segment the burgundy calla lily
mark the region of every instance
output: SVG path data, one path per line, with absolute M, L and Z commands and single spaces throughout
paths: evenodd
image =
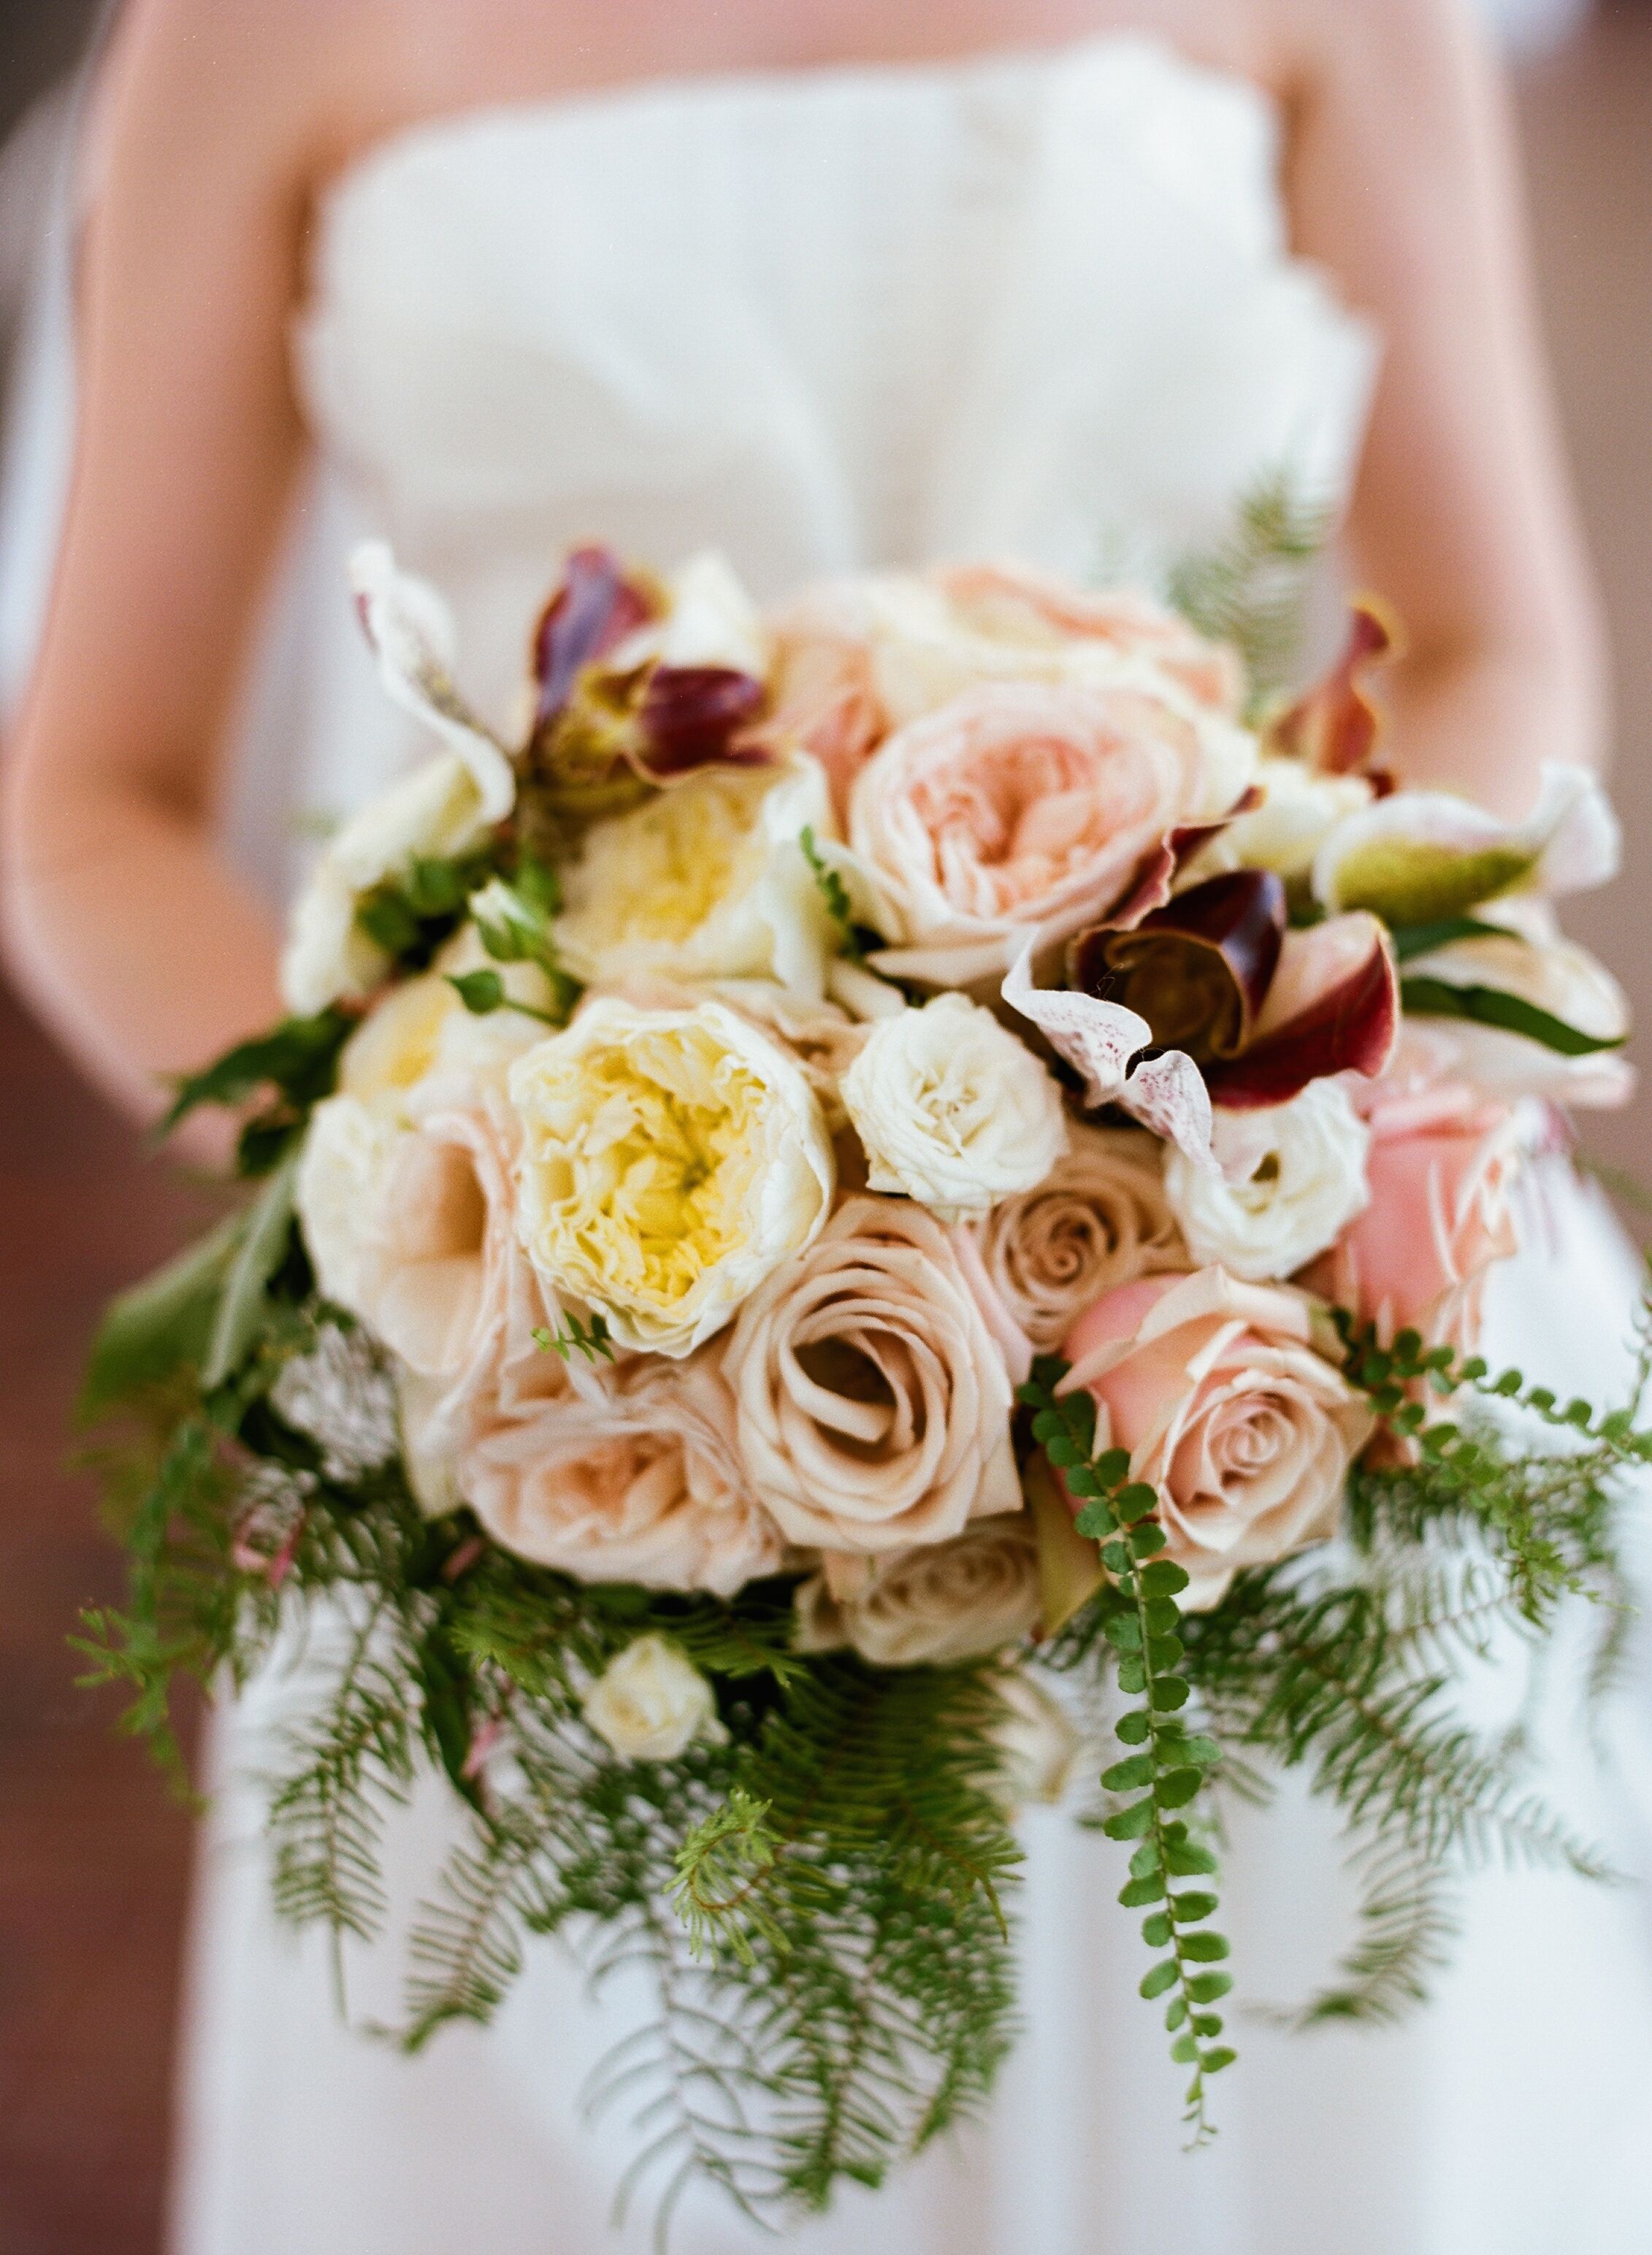
M 661 784 L 716 762 L 747 766 L 768 764 L 772 755 L 767 746 L 739 740 L 763 714 L 767 693 L 763 683 L 736 669 L 709 665 L 685 667 L 661 665 L 653 668 L 635 716 L 641 742 L 630 755 L 640 773 Z
M 1267 734 L 1269 749 L 1303 759 L 1311 767 L 1326 773 L 1352 773 L 1367 767 L 1376 745 L 1381 719 L 1366 685 L 1372 670 L 1402 650 L 1402 638 L 1394 615 L 1372 598 L 1363 596 L 1351 604 L 1349 629 L 1341 655 L 1323 679 L 1276 720 Z
M 1080 991 L 1121 1003 L 1149 1022 L 1156 1043 L 1182 1050 L 1201 1064 L 1238 1055 L 1252 1039 L 1279 959 L 1287 922 L 1283 882 L 1270 871 L 1239 870 L 1219 875 L 1192 888 L 1147 914 L 1129 931 L 1099 925 L 1080 935 L 1069 952 L 1068 983 Z
M 1314 1079 L 1351 1069 L 1373 1078 L 1383 1071 L 1392 1056 L 1400 1021 L 1399 980 L 1390 941 L 1379 919 L 1362 912 L 1348 912 L 1304 930 L 1285 932 L 1276 970 L 1249 1045 L 1235 1057 L 1216 1060 L 1206 1071 L 1213 1099 L 1232 1110 L 1283 1103 Z
M 541 615 L 533 638 L 533 669 L 538 689 L 535 714 L 536 733 L 545 729 L 565 711 L 584 668 L 602 657 L 656 615 L 657 606 L 643 588 L 626 577 L 617 558 L 605 546 L 589 545 L 576 549 L 568 555 L 563 579 Z

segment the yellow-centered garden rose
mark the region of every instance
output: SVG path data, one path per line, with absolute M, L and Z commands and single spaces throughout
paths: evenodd
M 603 1311 L 621 1345 L 680 1357 L 716 1332 L 773 1269 L 812 1242 L 826 1219 L 835 1182 L 833 1156 L 819 1103 L 799 1067 L 746 1019 L 711 1001 L 687 1010 L 648 1010 L 607 996 L 590 1001 L 567 1029 L 529 1049 L 510 1068 L 510 1096 L 523 1127 L 518 1224 L 529 1258 L 551 1286 Z

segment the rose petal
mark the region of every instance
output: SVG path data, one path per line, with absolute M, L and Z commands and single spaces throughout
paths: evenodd
M 1252 1046 L 1239 1057 L 1214 1062 L 1206 1074 L 1214 1100 L 1234 1109 L 1285 1102 L 1315 1078 L 1349 1069 L 1372 1078 L 1383 1071 L 1393 1053 L 1400 1024 L 1398 980 L 1388 934 L 1375 917 L 1355 912 L 1284 936 L 1278 966 L 1258 1020 Z
M 432 728 L 463 762 L 475 783 L 482 821 L 496 823 L 510 811 L 515 799 L 515 776 L 509 756 L 491 731 L 460 695 L 452 678 L 457 640 L 451 612 L 438 591 L 423 580 L 398 571 L 388 543 L 371 541 L 359 544 L 349 559 L 350 580 L 360 619 L 376 660 L 381 685 L 395 703 Z

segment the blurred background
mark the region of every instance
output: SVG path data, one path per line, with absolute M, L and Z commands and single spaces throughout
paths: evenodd
M 65 1634 L 81 1605 L 118 1598 L 118 1575 L 65 1440 L 79 1356 L 102 1301 L 171 1251 L 203 1210 L 203 1198 L 144 1155 L 131 1133 L 88 1096 L 3 987 L 0 993 L 0 1364 L 7 1390 L 0 1477 L 0 2255 L 149 2255 L 159 2246 L 173 2029 L 190 1853 L 190 1819 L 114 1729 L 113 1704 L 76 1694 Z M 1652 1020 L 1652 0 L 1494 0 L 1515 70 L 1541 295 L 1563 415 L 1618 664 L 1616 791 L 1628 837 L 1625 876 L 1611 889 L 1570 906 L 1567 924 L 1628 980 L 1643 1028 Z M 102 9 L 93 0 L 0 0 L 0 356 L 15 334 L 27 292 L 37 229 L 60 148 L 61 107 L 52 99 Z M 1644 1176 L 1642 1106 L 1587 1121 L 1589 1149 L 1607 1162 Z

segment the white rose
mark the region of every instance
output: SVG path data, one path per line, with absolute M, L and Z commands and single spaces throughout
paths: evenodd
M 798 1642 L 806 1651 L 847 1644 L 876 1667 L 953 1663 L 1002 1649 L 1030 1634 L 1039 1618 L 1040 1590 L 1036 1543 L 1024 1514 L 972 1528 L 950 1541 L 924 1545 L 875 1560 L 852 1595 L 834 1603 L 822 1577 L 804 1584 L 798 1592 Z
M 819 1106 L 798 1065 L 748 1021 L 716 1001 L 684 1010 L 646 1010 L 608 996 L 589 1001 L 569 1028 L 525 1051 L 510 1068 L 510 1098 L 522 1125 L 520 1231 L 529 1257 L 548 1284 L 604 1312 L 620 1345 L 682 1357 L 719 1330 L 773 1269 L 809 1246 L 826 1221 L 836 1178 L 833 1156 Z
M 367 1291 L 367 1268 L 385 1184 L 407 1131 L 389 1111 L 341 1092 L 316 1106 L 308 1125 L 295 1186 L 295 1206 L 319 1288 L 327 1301 L 360 1315 Z
M 981 1217 L 999 1200 L 1041 1183 L 1069 1148 L 1061 1092 L 1043 1064 L 986 1008 L 955 993 L 875 1022 L 841 1082 L 842 1100 L 867 1151 L 872 1190 L 910 1194 L 949 1223 Z
M 489 827 L 482 794 L 466 762 L 452 752 L 432 759 L 364 804 L 342 825 L 324 850 L 295 905 L 281 967 L 282 994 L 289 1008 L 300 1015 L 314 1014 L 340 998 L 364 998 L 389 969 L 390 959 L 355 924 L 361 898 L 419 857 L 452 858 L 478 845 Z
M 1195 1167 L 1180 1150 L 1168 1150 L 1164 1166 L 1164 1192 L 1195 1263 L 1219 1264 L 1231 1275 L 1255 1283 L 1286 1277 L 1331 1244 L 1370 1200 L 1365 1171 L 1371 1135 L 1339 1082 L 1326 1078 L 1312 1082 L 1289 1103 L 1251 1110 L 1215 1109 L 1213 1143 L 1221 1174 Z
M 825 838 L 834 827 L 826 779 L 816 761 L 798 754 L 779 769 L 709 769 L 654 795 L 640 805 L 592 826 L 580 860 L 564 873 L 565 909 L 555 928 L 559 951 L 572 970 L 589 983 L 658 974 L 695 980 L 766 977 L 816 999 L 821 998 L 834 934 L 830 918 L 799 841 L 805 827 Z
M 444 947 L 432 971 L 394 986 L 363 1020 L 340 1052 L 339 1090 L 411 1121 L 434 1109 L 470 1102 L 481 1089 L 501 1085 L 510 1060 L 544 1037 L 544 1025 L 526 1012 L 506 1007 L 481 1017 L 466 1009 L 449 977 L 496 967 L 508 996 L 537 1010 L 544 1011 L 552 1000 L 545 973 L 530 961 L 495 966 L 486 954 L 474 927 L 467 925 Z
M 637 1639 L 613 1659 L 582 1702 L 585 1719 L 621 1760 L 629 1762 L 672 1760 L 697 1740 L 720 1744 L 727 1734 L 717 1717 L 713 1687 L 673 1644 L 656 1633 Z

